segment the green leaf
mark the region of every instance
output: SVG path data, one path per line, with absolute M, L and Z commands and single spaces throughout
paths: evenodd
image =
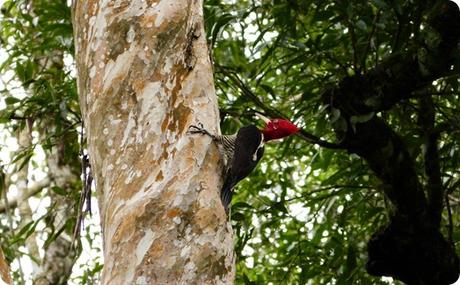
M 372 3 L 378 8 L 383 10 L 387 10 L 388 8 L 388 6 L 384 1 L 380 0 L 371 0 Z
M 341 113 L 341 111 L 340 110 L 335 108 L 331 108 L 332 110 L 331 114 L 332 113 L 330 121 L 332 123 L 336 122 L 340 117 Z
M 367 31 L 367 24 L 362 20 L 358 20 L 356 23 L 356 25 L 359 29 L 363 31 Z
M 16 103 L 21 101 L 21 100 L 15 97 L 9 96 L 10 97 L 6 97 L 4 100 L 6 105 L 12 105 Z
M 27 81 L 26 72 L 24 65 L 18 62 L 16 64 L 16 74 L 21 82 L 23 82 Z
M 254 207 L 249 204 L 245 202 L 237 202 L 232 205 L 232 209 L 243 208 L 250 209 L 254 209 L 252 208 Z
M 350 122 L 353 127 L 358 123 L 363 123 L 367 122 L 373 118 L 375 114 L 374 112 L 370 112 L 370 113 L 362 115 L 352 116 L 351 115 Z
M 236 212 L 237 213 L 232 213 L 231 219 L 235 221 L 243 221 L 245 220 L 245 216 L 243 214 Z
M 67 191 L 66 191 L 60 187 L 56 186 L 52 186 L 54 187 L 51 187 L 51 190 L 55 193 L 59 195 L 64 196 L 68 195 Z
M 211 32 L 211 38 L 213 43 L 217 41 L 217 38 L 219 34 L 232 20 L 236 19 L 236 17 L 231 15 L 232 14 L 224 14 L 220 16 L 219 16 L 216 22 L 213 26 Z
M 15 235 L 12 241 L 12 244 L 19 242 L 28 238 L 34 231 L 38 221 L 31 221 L 22 227 L 20 231 Z

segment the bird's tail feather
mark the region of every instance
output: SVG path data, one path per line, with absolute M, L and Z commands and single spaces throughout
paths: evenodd
M 233 181 L 230 180 L 232 179 L 226 179 L 221 190 L 221 200 L 224 207 L 226 213 L 228 214 L 229 212 L 229 207 L 232 199 L 233 193 L 233 189 L 234 185 Z

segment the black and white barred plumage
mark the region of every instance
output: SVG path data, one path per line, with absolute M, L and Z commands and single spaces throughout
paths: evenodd
M 237 133 L 232 135 L 226 135 L 214 136 L 212 137 L 214 141 L 218 144 L 219 150 L 223 153 L 224 165 L 224 173 L 226 173 L 230 162 L 231 162 L 235 148 L 235 142 L 237 137 Z
M 200 123 L 198 126 L 190 125 L 188 133 L 192 134 L 197 133 L 208 135 L 214 140 L 219 147 L 225 161 L 224 174 L 224 182 L 221 191 L 221 200 L 228 215 L 228 210 L 233 194 L 233 189 L 237 183 L 250 174 L 255 168 L 262 157 L 264 152 L 264 143 L 270 141 L 284 138 L 293 135 L 301 130 L 293 123 L 286 119 L 280 118 L 270 119 L 261 114 L 256 112 L 255 115 L 265 122 L 265 126 L 260 131 L 255 125 L 249 125 L 242 128 L 235 135 L 229 135 L 217 136 L 210 133 Z
M 221 191 L 221 199 L 226 212 L 228 213 L 229 207 L 233 194 L 233 189 L 237 183 L 249 175 L 254 169 L 262 157 L 264 152 L 264 138 L 262 133 L 258 128 L 253 125 L 249 125 L 241 128 L 236 134 L 230 135 L 213 135 L 211 134 L 201 126 L 195 126 L 191 125 L 189 133 L 199 133 L 209 135 L 218 145 L 223 155 L 224 161 L 224 182 Z

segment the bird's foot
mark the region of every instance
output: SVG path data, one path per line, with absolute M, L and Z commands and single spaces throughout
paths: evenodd
M 187 134 L 200 134 L 207 135 L 214 139 L 215 136 L 210 133 L 210 132 L 205 129 L 202 123 L 198 123 L 197 125 L 190 125 L 188 129 Z

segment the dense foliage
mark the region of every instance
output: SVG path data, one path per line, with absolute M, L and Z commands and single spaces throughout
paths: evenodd
M 459 223 L 460 194 L 456 190 L 460 184 L 460 121 L 455 115 L 459 108 L 460 56 L 454 56 L 448 71 L 419 86 L 408 96 L 383 109 L 347 116 L 325 94 L 345 85 L 347 78 L 365 77 L 392 56 L 413 51 L 422 59 L 414 69 L 429 69 L 431 59 L 421 48 L 439 41 L 440 33 L 428 24 L 431 15 L 442 1 L 352 1 L 206 0 L 205 5 L 205 21 L 214 64 L 216 88 L 219 99 L 223 133 L 232 133 L 242 125 L 253 122 L 254 110 L 270 115 L 290 118 L 304 129 L 302 133 L 283 142 L 266 146 L 266 153 L 258 169 L 238 186 L 233 202 L 232 217 L 236 236 L 237 268 L 237 284 L 388 284 L 366 273 L 365 267 L 367 259 L 366 245 L 372 234 L 389 222 L 395 208 L 384 194 L 386 185 L 369 167 L 365 159 L 342 144 L 348 132 L 358 132 L 357 128 L 376 117 L 384 121 L 402 140 L 413 161 L 421 185 L 429 185 L 432 178 L 427 160 L 427 128 L 439 131 L 436 140 L 439 163 L 437 170 L 440 174 L 445 204 L 440 228 L 445 237 L 455 243 L 460 240 Z M 64 143 L 60 160 L 80 170 L 78 134 L 81 126 L 72 60 L 73 48 L 70 8 L 65 0 L 8 1 L 2 6 L 1 31 L 2 53 L 0 67 L 3 83 L 1 93 L 2 153 L 12 150 L 6 144 L 17 137 L 18 130 L 32 126 L 33 139 L 29 147 L 16 151 L 1 161 L 4 177 L 12 180 L 3 182 L 3 194 L 7 185 L 15 183 L 14 173 L 25 166 L 32 173 L 49 171 L 46 160 L 38 158 L 41 148 L 47 156 L 56 147 Z M 35 232 L 44 233 L 43 239 L 48 245 L 60 234 L 73 228 L 77 216 L 69 216 L 64 228 L 56 229 L 53 225 L 53 202 L 48 202 L 50 208 L 46 213 L 34 215 L 30 223 L 23 225 L 16 209 L 3 210 L 0 217 L 1 245 L 10 261 L 23 256 L 25 239 Z M 81 184 L 77 178 L 64 190 L 52 183 L 32 196 L 44 200 L 53 193 L 70 198 L 73 208 L 78 202 Z M 94 268 L 87 269 L 75 282 L 87 285 L 100 268 L 97 263 Z M 376 82 L 383 94 L 386 86 Z M 398 70 L 404 73 L 407 69 L 402 65 Z M 31 174 L 30 181 L 39 180 Z M 453 53 L 459 54 L 458 45 Z M 439 59 L 448 55 L 438 54 Z M 87 241 L 94 238 L 88 234 Z
M 233 132 L 239 125 L 252 122 L 252 109 L 292 119 L 303 127 L 305 132 L 299 136 L 277 145 L 267 146 L 267 153 L 258 171 L 238 187 L 233 213 L 238 241 L 238 283 L 246 284 L 379 284 L 384 282 L 365 273 L 366 243 L 374 232 L 387 223 L 393 207 L 383 194 L 384 183 L 370 170 L 366 161 L 349 148 L 342 150 L 317 139 L 344 145 L 344 133 L 355 132 L 356 126 L 377 116 L 399 135 L 413 160 L 417 176 L 423 185 L 429 184 L 431 170 L 427 164 L 427 114 L 432 113 L 431 128 L 439 130 L 438 149 L 440 174 L 453 217 L 444 209 L 441 230 L 454 244 L 458 239 L 458 231 L 449 232 L 458 225 L 458 195 L 455 191 L 459 183 L 459 121 L 455 114 L 459 107 L 459 56 L 453 56 L 449 71 L 408 93 L 407 98 L 399 98 L 396 103 L 375 112 L 360 113 L 350 118 L 325 95 L 338 86 L 342 88 L 350 78 L 364 78 L 385 63 L 389 57 L 406 52 L 413 57 L 410 51 L 439 40 L 439 35 L 428 23 L 435 6 L 446 2 L 386 1 L 276 1 L 208 1 L 206 6 L 208 35 L 213 48 L 215 74 L 220 103 L 224 132 Z M 383 94 L 388 83 L 375 81 L 375 89 Z M 395 72 L 413 71 L 401 65 Z M 449 54 L 439 54 L 437 60 L 447 59 Z M 395 74 L 403 78 L 418 75 L 412 74 Z M 424 69 L 423 61 L 419 60 L 420 66 L 410 67 Z M 312 138 L 319 144 L 311 144 Z

